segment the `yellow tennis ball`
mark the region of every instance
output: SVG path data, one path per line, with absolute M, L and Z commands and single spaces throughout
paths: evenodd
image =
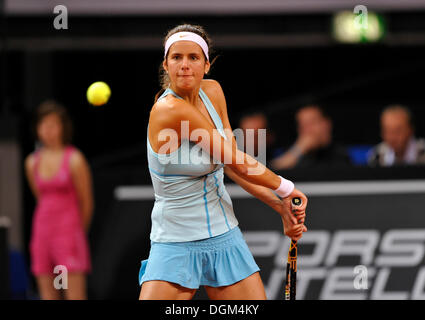
M 108 102 L 109 99 L 111 94 L 111 91 L 109 87 L 105 82 L 100 81 L 94 83 L 90 85 L 87 91 L 87 99 L 89 103 L 95 106 L 100 106 Z

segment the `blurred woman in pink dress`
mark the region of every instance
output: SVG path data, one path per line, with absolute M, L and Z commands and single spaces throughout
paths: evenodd
M 89 229 L 94 205 L 90 167 L 82 152 L 71 144 L 72 126 L 70 119 L 64 107 L 54 101 L 46 101 L 40 105 L 37 111 L 35 127 L 37 136 L 42 146 L 25 158 L 25 170 L 29 185 L 36 199 L 36 207 L 34 212 L 30 244 L 31 270 L 36 279 L 41 299 L 87 299 L 86 276 L 91 270 L 90 254 L 87 234 Z M 60 289 L 65 289 L 62 296 Z

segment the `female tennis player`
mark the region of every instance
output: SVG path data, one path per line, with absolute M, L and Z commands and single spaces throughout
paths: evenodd
M 71 122 L 64 107 L 53 101 L 47 101 L 38 106 L 36 118 L 36 133 L 39 140 L 42 144 L 41 148 L 27 156 L 25 163 L 26 174 L 31 189 L 37 201 L 33 219 L 30 247 L 31 259 L 31 270 L 36 279 L 41 299 L 46 300 L 68 299 L 75 300 L 86 299 L 86 275 L 91 269 L 87 232 L 89 227 L 93 209 L 93 201 L 91 175 L 89 166 L 83 154 L 71 144 Z M 60 288 L 55 288 L 54 281 L 60 271 L 55 271 L 55 266 L 64 266 L 68 269 L 66 275 L 60 270 L 62 277 L 61 285 L 68 284 L 63 297 Z
M 294 187 L 293 183 L 275 174 L 251 157 L 238 149 L 229 123 L 225 98 L 218 81 L 202 79 L 210 70 L 209 47 L 210 40 L 201 26 L 181 25 L 169 31 L 165 39 L 162 81 L 163 90 L 158 94 L 150 113 L 147 142 L 149 168 L 155 193 L 155 204 L 152 212 L 151 247 L 149 258 L 142 261 L 139 276 L 139 282 L 141 286 L 140 299 L 191 299 L 199 286 L 204 286 L 210 299 L 267 299 L 259 273 L 259 269 L 244 240 L 234 213 L 231 200 L 223 183 L 224 173 L 247 191 L 270 206 L 281 215 L 285 234 L 297 241 L 307 229 L 304 225 L 307 197 Z M 291 211 L 290 202 L 293 197 L 302 197 L 303 203 L 295 218 Z M 262 219 L 259 212 L 257 218 Z

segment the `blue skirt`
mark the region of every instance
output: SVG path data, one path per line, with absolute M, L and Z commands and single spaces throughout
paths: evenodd
M 203 285 L 214 287 L 227 286 L 235 283 L 260 270 L 255 261 L 238 226 L 231 230 L 221 235 L 202 240 L 183 242 L 151 242 L 151 246 L 149 258 L 141 262 L 141 266 L 139 274 L 139 284 L 142 285 L 144 281 L 157 280 L 161 280 L 178 284 L 187 288 L 196 289 Z

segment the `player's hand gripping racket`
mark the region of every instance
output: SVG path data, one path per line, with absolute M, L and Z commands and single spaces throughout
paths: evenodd
M 296 283 L 297 261 L 297 241 L 291 239 L 290 247 L 289 249 L 287 263 L 286 275 L 285 294 L 285 300 L 296 300 Z M 291 202 L 292 208 L 299 206 L 302 204 L 301 198 L 294 197 Z

